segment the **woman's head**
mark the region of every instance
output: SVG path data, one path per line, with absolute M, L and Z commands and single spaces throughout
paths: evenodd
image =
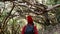
M 28 15 L 30 16 L 27 16 L 27 20 L 28 24 L 32 24 L 33 22 L 32 16 Z

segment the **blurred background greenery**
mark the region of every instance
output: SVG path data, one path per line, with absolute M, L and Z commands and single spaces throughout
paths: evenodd
M 31 15 L 34 21 L 33 21 L 36 26 L 37 26 L 38 32 L 40 34 L 59 34 L 60 32 L 60 26 L 59 28 L 60 24 L 60 0 L 0 0 L 0 34 L 21 34 L 22 28 L 24 26 L 27 24 L 26 16 L 29 15 Z M 49 10 L 48 11 L 48 9 L 49 9 Z

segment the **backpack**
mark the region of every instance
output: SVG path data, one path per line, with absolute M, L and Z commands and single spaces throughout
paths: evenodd
M 34 34 L 34 25 L 30 25 L 28 24 L 25 29 L 25 34 Z

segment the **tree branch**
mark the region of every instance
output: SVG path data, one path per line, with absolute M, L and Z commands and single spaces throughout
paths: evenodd
M 54 9 L 60 7 L 60 4 L 58 4 L 51 7 L 49 7 L 45 10 L 49 11 Z
M 4 18 L 2 22 L 3 24 L 3 29 L 6 27 L 7 23 L 8 20 L 10 15 L 11 15 L 11 13 L 15 6 L 13 2 L 13 6 L 8 15 Z

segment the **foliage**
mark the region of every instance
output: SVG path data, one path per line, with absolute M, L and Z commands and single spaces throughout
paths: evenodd
M 26 17 L 27 15 L 31 15 L 34 21 L 34 23 L 37 26 L 39 33 L 43 34 L 44 33 L 45 34 L 47 32 L 47 34 L 48 34 L 49 32 L 51 33 L 50 31 L 52 31 L 54 27 L 57 26 L 57 24 L 59 24 L 60 21 L 60 10 L 59 10 L 60 8 L 58 8 L 60 5 L 59 5 L 60 4 L 60 0 L 46 0 L 47 1 L 43 0 L 41 1 L 43 3 L 41 4 L 40 2 L 37 2 L 37 0 L 34 0 L 32 1 L 32 0 L 28 1 L 28 0 L 22 0 L 22 1 L 4 1 L 4 2 L 0 1 L 0 7 L 1 7 L 1 10 L 0 10 L 0 23 L 1 25 L 0 26 L 1 27 L 0 30 L 2 31 L 0 32 L 2 34 L 2 33 L 5 33 L 5 34 L 20 34 L 23 26 L 26 25 L 27 21 L 26 21 Z M 44 4 L 44 2 L 46 2 L 46 5 Z M 58 4 L 57 6 L 56 4 Z M 52 6 L 52 8 L 50 6 Z M 50 27 L 52 27 L 50 28 Z M 34 2 L 33 1 L 34 1 Z M 51 29 L 52 29 L 52 30 Z M 41 32 L 40 32 L 41 31 Z M 46 32 L 45 31 L 46 31 Z M 47 31 L 48 31 L 48 32 Z M 56 33 L 56 32 L 55 33 Z

